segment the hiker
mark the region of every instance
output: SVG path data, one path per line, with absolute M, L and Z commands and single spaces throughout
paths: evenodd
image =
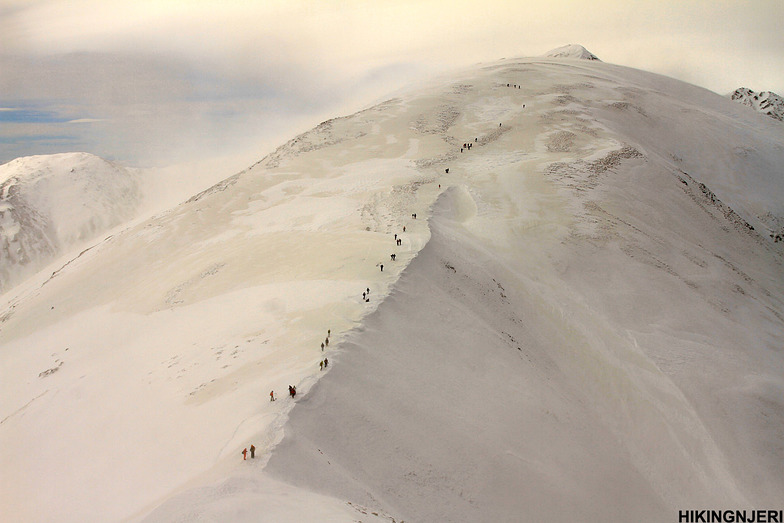
M 289 392 L 291 397 L 294 398 L 296 394 L 296 388 L 290 385 L 289 386 Z
M 328 360 L 326 357 L 324 361 L 323 364 L 324 362 L 324 364 L 325 369 L 328 365 Z
M 400 246 L 402 245 L 402 240 L 400 239 L 397 240 L 397 245 Z
M 446 174 L 450 173 L 449 172 L 449 168 L 446 168 L 445 171 Z
M 397 238 L 398 234 L 396 232 L 394 235 L 394 239 L 397 240 Z
M 243 460 L 246 460 L 246 456 L 248 451 L 246 447 L 242 452 L 243 456 Z
M 475 142 L 478 142 L 478 138 L 475 138 Z
M 250 448 L 251 457 L 252 459 L 255 458 L 255 446 L 253 445 L 251 445 Z
M 368 288 L 367 287 L 366 291 L 369 296 L 370 293 L 370 289 Z
M 320 361 L 320 371 L 323 371 L 324 362 L 322 361 Z
M 329 345 L 329 338 L 326 338 L 325 343 L 328 348 Z
M 404 225 L 403 230 L 403 232 L 406 232 L 406 228 Z
M 383 266 L 384 268 L 383 264 L 380 264 L 380 271 L 383 272 Z
M 270 394 L 270 401 L 275 401 L 274 392 L 275 391 L 271 391 Z
M 363 299 L 364 301 L 366 298 L 366 294 L 364 291 L 362 295 Z
M 328 337 L 331 335 L 331 331 L 332 330 L 328 329 Z
M 325 345 L 322 341 L 321 346 L 321 350 L 324 351 Z

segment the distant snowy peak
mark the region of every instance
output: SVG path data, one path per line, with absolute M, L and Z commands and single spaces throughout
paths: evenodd
M 11 288 L 70 250 L 80 248 L 103 233 L 131 218 L 141 201 L 139 184 L 135 176 L 123 168 L 88 153 L 66 153 L 60 154 L 22 157 L 0 166 L 0 293 Z
M 552 50 L 544 54 L 545 57 L 556 58 L 584 59 L 585 60 L 601 61 L 598 57 L 589 51 L 581 45 L 574 44 L 570 44 Z
M 750 89 L 742 87 L 730 94 L 730 98 L 780 121 L 784 121 L 784 98 L 770 91 L 765 91 L 757 93 Z

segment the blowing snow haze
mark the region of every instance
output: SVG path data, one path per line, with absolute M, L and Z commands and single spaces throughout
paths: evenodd
M 699 510 L 782 510 L 784 447 L 784 133 L 781 122 L 702 88 L 662 76 L 602 62 L 581 46 L 570 45 L 538 57 L 499 60 L 442 77 L 349 116 L 333 118 L 293 138 L 249 168 L 148 218 L 137 204 L 154 191 L 146 179 L 85 155 L 17 160 L 2 171 L 3 270 L 18 280 L 0 296 L 0 503 L 7 521 L 461 521 L 678 521 L 680 512 Z M 58 201 L 73 179 L 90 185 Z M 34 251 L 41 265 L 30 269 Z

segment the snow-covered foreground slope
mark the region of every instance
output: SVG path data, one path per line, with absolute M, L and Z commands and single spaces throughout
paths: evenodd
M 106 240 L 68 265 L 43 286 L 11 297 L 0 322 L 0 465 L 4 472 L 0 501 L 12 520 L 421 521 L 676 520 L 677 510 L 715 508 L 775 508 L 783 489 L 784 371 L 784 256 L 769 235 L 782 223 L 784 139 L 777 122 L 764 123 L 730 100 L 674 80 L 596 62 L 536 58 L 485 65 L 346 118 L 331 120 L 289 142 L 262 162 L 163 215 Z M 257 457 L 243 462 L 240 451 L 254 443 Z M 284 396 L 288 384 L 298 385 L 296 402 Z M 331 361 L 326 373 L 318 369 L 325 356 Z M 330 346 L 320 350 L 329 328 Z
M 0 293 L 6 291 L 44 267 L 62 254 L 74 249 L 80 249 L 102 234 L 132 217 L 142 198 L 137 177 L 123 168 L 88 153 L 68 153 L 19 158 L 0 166 Z

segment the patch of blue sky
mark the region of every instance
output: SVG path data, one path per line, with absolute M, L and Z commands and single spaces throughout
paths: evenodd
M 62 123 L 70 121 L 72 118 L 59 115 L 55 112 L 36 109 L 5 107 L 0 108 L 0 122 L 17 123 Z
M 74 143 L 78 141 L 78 137 L 70 135 L 57 135 L 42 134 L 38 135 L 0 136 L 0 143 L 7 144 L 32 143 L 32 142 L 44 145 L 49 145 L 69 143 Z

